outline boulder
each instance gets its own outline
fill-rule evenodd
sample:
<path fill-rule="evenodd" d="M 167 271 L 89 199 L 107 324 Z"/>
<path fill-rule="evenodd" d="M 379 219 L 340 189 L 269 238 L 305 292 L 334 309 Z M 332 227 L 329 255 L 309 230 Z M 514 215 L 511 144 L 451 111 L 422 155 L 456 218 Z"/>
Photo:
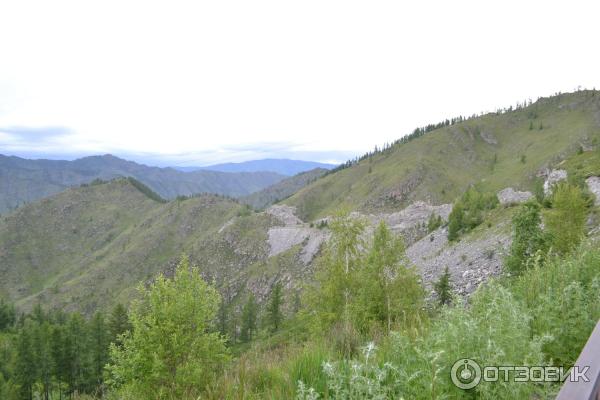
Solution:
<path fill-rule="evenodd" d="M 593 176 L 586 179 L 586 183 L 590 191 L 594 194 L 595 198 L 595 204 L 596 206 L 600 206 L 600 177 L 596 176 Z"/>
<path fill-rule="evenodd" d="M 563 180 L 567 179 L 567 170 L 553 170 L 549 172 L 549 173 L 544 183 L 544 193 L 547 195 L 551 194 L 553 186 L 557 183 Z"/>
<path fill-rule="evenodd" d="M 506 205 L 519 204 L 525 202 L 534 196 L 532 193 L 527 191 L 516 191 L 510 187 L 504 189 L 497 193 L 498 199 L 501 205 Z"/>

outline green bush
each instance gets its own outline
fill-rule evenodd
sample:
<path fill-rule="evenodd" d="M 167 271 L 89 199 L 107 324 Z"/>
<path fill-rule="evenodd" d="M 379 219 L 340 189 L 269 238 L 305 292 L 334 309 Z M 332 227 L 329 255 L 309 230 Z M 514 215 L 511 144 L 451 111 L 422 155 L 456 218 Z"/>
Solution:
<path fill-rule="evenodd" d="M 539 204 L 535 201 L 528 201 L 520 206 L 519 210 L 514 216 L 512 220 L 513 231 L 512 236 L 512 241 L 509 253 L 505 260 L 504 264 L 507 270 L 515 274 L 521 273 L 527 266 L 527 262 L 536 254 L 544 255 L 548 249 L 550 240 L 548 235 L 542 231 L 541 224 L 541 209 Z"/>
<path fill-rule="evenodd" d="M 545 222 L 549 233 L 551 237 L 553 249 L 560 254 L 566 254 L 579 244 L 584 235 L 585 224 L 587 213 L 587 208 L 589 204 L 580 188 L 565 182 L 562 182 L 555 186 L 552 197 L 552 208 L 546 215 Z"/>
<path fill-rule="evenodd" d="M 451 241 L 458 239 L 460 235 L 468 232 L 482 223 L 484 218 L 485 211 L 493 209 L 498 205 L 499 201 L 494 193 L 489 193 L 481 192 L 472 186 L 454 203 L 452 211 L 449 216 L 448 231 L 448 239 Z"/>

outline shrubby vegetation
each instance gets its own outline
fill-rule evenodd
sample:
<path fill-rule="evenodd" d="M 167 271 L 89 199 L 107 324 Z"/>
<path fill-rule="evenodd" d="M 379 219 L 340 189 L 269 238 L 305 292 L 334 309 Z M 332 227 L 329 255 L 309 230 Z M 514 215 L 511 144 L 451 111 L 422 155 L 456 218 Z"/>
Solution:
<path fill-rule="evenodd" d="M 482 192 L 474 187 L 471 187 L 454 203 L 452 211 L 449 216 L 448 229 L 448 239 L 451 241 L 458 239 L 460 235 L 468 232 L 478 226 L 483 222 L 486 211 L 493 209 L 497 206 L 499 202 L 495 193 Z"/>
<path fill-rule="evenodd" d="M 392 234 L 384 223 L 377 228 L 371 243 L 365 243 L 362 239 L 365 227 L 365 223 L 342 213 L 330 223 L 332 237 L 317 272 L 317 285 L 310 291 L 309 308 L 317 324 L 319 331 L 335 330 L 341 352 L 347 355 L 355 354 L 358 344 L 356 340 L 357 336 L 383 328 L 388 332 L 394 327 L 408 328 L 417 324 L 422 315 L 424 295 L 419 276 L 406 260 L 403 241 Z"/>
<path fill-rule="evenodd" d="M 270 295 L 260 302 L 251 294 L 239 294 L 240 325 L 232 330 L 222 328 L 236 306 L 223 307 L 219 294 L 184 257 L 171 280 L 160 275 L 154 283 L 139 288 L 139 299 L 127 310 L 117 305 L 106 319 L 100 313 L 87 320 L 78 314 L 46 313 L 39 306 L 29 315 L 17 316 L 12 305 L 0 303 L 0 398 L 13 399 L 80 397 L 84 394 L 97 398 L 120 399 L 225 399 L 229 398 L 366 399 L 396 398 L 415 399 L 469 398 L 494 399 L 546 398 L 558 390 L 557 384 L 501 382 L 482 383 L 467 392 L 452 385 L 449 371 L 456 360 L 469 357 L 482 365 L 572 365 L 600 316 L 600 248 L 583 240 L 588 201 L 576 185 L 559 185 L 544 207 L 533 199 L 519 207 L 513 218 L 513 242 L 504 264 L 511 275 L 483 285 L 466 302 L 453 294 L 448 267 L 433 286 L 435 297 L 427 300 L 420 278 L 406 258 L 404 244 L 383 223 L 377 227 L 371 240 L 366 240 L 365 223 L 342 212 L 328 223 L 332 235 L 316 268 L 316 278 L 301 298 L 295 297 L 293 311 L 283 310 L 287 291 L 280 283 L 273 284 Z M 497 200 L 472 188 L 456 202 L 450 222 L 458 235 L 473 229 L 496 204 Z M 227 338 L 217 330 L 232 332 L 242 340 Z"/>
<path fill-rule="evenodd" d="M 224 339 L 213 327 L 220 300 L 220 296 L 214 288 L 203 281 L 197 269 L 191 266 L 185 257 L 178 266 L 173 279 L 167 279 L 162 275 L 148 288 L 140 287 L 140 300 L 133 303 L 130 313 L 132 331 L 119 336 L 119 344 L 111 345 L 110 353 L 112 361 L 107 367 L 110 378 L 108 383 L 134 398 L 195 398 L 213 381 L 228 357 Z"/>

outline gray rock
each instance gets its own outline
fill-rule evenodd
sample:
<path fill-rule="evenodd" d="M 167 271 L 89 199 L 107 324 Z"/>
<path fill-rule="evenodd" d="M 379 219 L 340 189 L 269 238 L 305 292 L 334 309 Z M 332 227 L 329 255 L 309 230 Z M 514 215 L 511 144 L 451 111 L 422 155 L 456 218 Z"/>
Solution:
<path fill-rule="evenodd" d="M 525 202 L 534 196 L 532 193 L 527 191 L 516 191 L 512 188 L 509 187 L 502 190 L 497 194 L 498 199 L 501 205 L 506 205 L 519 204 Z"/>
<path fill-rule="evenodd" d="M 304 222 L 295 216 L 296 208 L 291 206 L 285 205 L 274 205 L 270 207 L 264 212 L 273 216 L 286 226 L 301 225 Z"/>
<path fill-rule="evenodd" d="M 284 227 L 273 227 L 268 230 L 269 257 L 282 253 L 299 244 L 304 244 L 300 253 L 300 259 L 305 265 L 311 262 L 314 257 L 320 249 L 322 243 L 328 239 L 330 235 L 328 231 L 300 226 L 288 226 Z"/>
<path fill-rule="evenodd" d="M 419 271 L 426 287 L 430 288 L 443 272 L 446 266 L 448 266 L 455 291 L 462 295 L 467 295 L 473 292 L 479 285 L 490 277 L 500 274 L 502 267 L 502 257 L 510 245 L 511 240 L 509 236 L 495 231 L 490 231 L 482 237 L 471 241 L 464 240 L 454 243 L 447 242 L 447 228 L 440 228 L 418 241 L 408 248 L 406 254 Z"/>
<path fill-rule="evenodd" d="M 594 194 L 595 198 L 595 204 L 596 206 L 600 206 L 600 177 L 594 176 L 586 179 L 586 183 L 590 191 Z"/>
<path fill-rule="evenodd" d="M 553 186 L 557 183 L 563 180 L 567 179 L 567 170 L 551 170 L 548 175 L 544 183 L 544 193 L 547 195 L 551 194 Z"/>
<path fill-rule="evenodd" d="M 498 143 L 496 138 L 491 132 L 485 131 L 481 131 L 480 134 L 481 138 L 487 143 L 491 145 L 497 145 L 497 143 Z"/>

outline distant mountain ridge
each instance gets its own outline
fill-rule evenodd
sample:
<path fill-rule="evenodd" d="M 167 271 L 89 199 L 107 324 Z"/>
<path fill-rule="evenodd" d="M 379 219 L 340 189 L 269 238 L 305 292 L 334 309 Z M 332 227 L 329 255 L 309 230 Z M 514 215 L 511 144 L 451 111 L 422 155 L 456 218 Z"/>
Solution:
<path fill-rule="evenodd" d="M 284 175 L 291 176 L 317 168 L 332 169 L 337 165 L 310 161 L 286 159 L 261 159 L 236 163 L 224 163 L 201 167 L 175 167 L 175 169 L 188 172 L 192 171 L 205 170 L 234 173 L 235 172 L 252 172 L 269 171 Z"/>
<path fill-rule="evenodd" d="M 324 175 L 329 171 L 320 167 L 315 169 L 300 173 L 291 177 L 285 179 L 275 184 L 246 196 L 240 197 L 239 200 L 241 203 L 249 205 L 257 210 L 261 210 L 277 202 L 287 198 Z"/>
<path fill-rule="evenodd" d="M 169 168 L 152 167 L 125 160 L 111 155 L 94 156 L 86 157 L 72 161 L 50 160 L 31 160 L 13 156 L 0 155 L 0 212 L 5 212 L 19 206 L 60 192 L 68 188 L 91 182 L 96 179 L 109 180 L 119 177 L 132 177 L 140 181 L 165 199 L 171 199 L 181 195 L 188 196 L 200 193 L 212 193 L 236 197 L 245 196 L 281 181 L 286 176 L 272 172 L 247 172 L 231 173 L 215 171 L 202 171 L 184 172 Z"/>

